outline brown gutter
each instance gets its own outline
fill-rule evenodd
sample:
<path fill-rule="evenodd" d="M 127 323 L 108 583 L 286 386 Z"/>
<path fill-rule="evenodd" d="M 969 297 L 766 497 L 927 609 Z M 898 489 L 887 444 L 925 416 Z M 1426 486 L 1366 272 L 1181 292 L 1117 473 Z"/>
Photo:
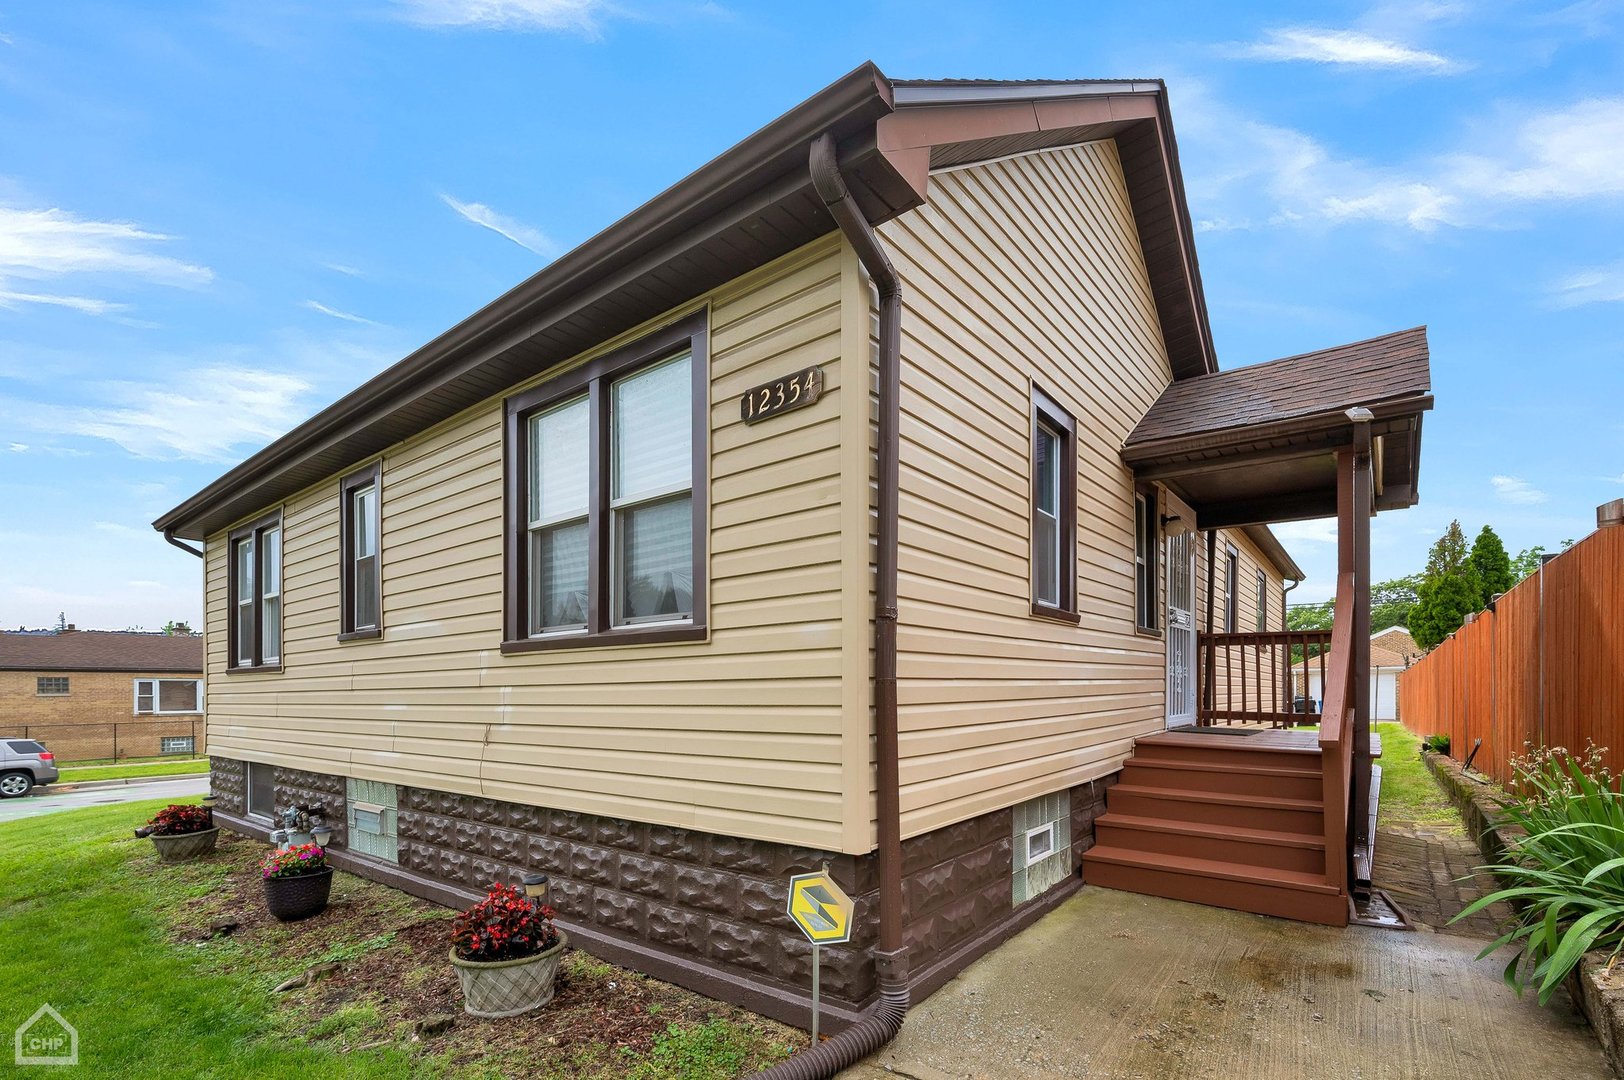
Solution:
<path fill-rule="evenodd" d="M 875 646 L 874 695 L 877 790 L 878 946 L 873 952 L 879 983 L 879 1003 L 866 1015 L 834 1037 L 758 1075 L 775 1080 L 823 1080 L 883 1047 L 899 1030 L 909 1006 L 908 967 L 902 927 L 902 871 L 896 671 L 897 640 L 900 341 L 902 294 L 900 279 L 873 230 L 859 208 L 838 167 L 834 137 L 826 132 L 810 145 L 809 166 L 815 188 L 877 288 L 879 297 L 878 384 L 878 511 L 874 624 Z"/>
<path fill-rule="evenodd" d="M 173 529 L 165 529 L 162 535 L 166 542 L 200 559 L 205 557 L 204 551 L 194 547 L 176 538 Z"/>

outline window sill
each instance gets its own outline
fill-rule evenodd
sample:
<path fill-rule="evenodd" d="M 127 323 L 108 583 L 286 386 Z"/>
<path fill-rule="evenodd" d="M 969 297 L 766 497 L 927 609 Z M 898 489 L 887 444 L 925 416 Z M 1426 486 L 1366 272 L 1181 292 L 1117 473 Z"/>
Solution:
<path fill-rule="evenodd" d="M 337 641 L 344 642 L 380 639 L 383 635 L 380 627 L 370 629 L 344 632 L 337 635 Z"/>
<path fill-rule="evenodd" d="M 279 663 L 270 665 L 240 666 L 227 667 L 226 671 L 227 675 L 262 673 L 279 673 L 283 671 L 283 666 Z"/>
<path fill-rule="evenodd" d="M 1139 636 L 1158 639 L 1162 639 L 1164 635 L 1163 631 L 1159 628 L 1155 628 L 1142 626 L 1135 626 L 1135 634 Z"/>
<path fill-rule="evenodd" d="M 1081 618 L 1078 612 L 1033 602 L 1031 606 L 1031 614 L 1034 616 L 1075 625 L 1080 624 Z"/>
<path fill-rule="evenodd" d="M 704 641 L 709 633 L 704 625 L 676 625 L 612 630 L 599 633 L 505 641 L 501 645 L 501 652 L 506 655 L 584 648 L 611 648 L 628 645 L 657 644 Z"/>

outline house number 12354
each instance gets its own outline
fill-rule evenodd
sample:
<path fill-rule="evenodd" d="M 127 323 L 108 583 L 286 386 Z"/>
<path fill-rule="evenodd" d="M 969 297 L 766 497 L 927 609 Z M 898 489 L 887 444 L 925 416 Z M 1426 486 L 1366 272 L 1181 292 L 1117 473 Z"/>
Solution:
<path fill-rule="evenodd" d="M 753 423 L 798 408 L 810 405 L 820 398 L 823 388 L 823 375 L 820 367 L 811 367 L 746 391 L 741 398 L 741 417 L 747 423 Z"/>

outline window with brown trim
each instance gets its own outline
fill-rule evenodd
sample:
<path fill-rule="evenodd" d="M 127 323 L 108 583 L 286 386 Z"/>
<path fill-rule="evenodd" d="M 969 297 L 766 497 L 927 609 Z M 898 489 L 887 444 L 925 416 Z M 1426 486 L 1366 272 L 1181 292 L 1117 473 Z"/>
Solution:
<path fill-rule="evenodd" d="M 1256 574 L 1257 605 L 1256 626 L 1257 632 L 1265 632 L 1267 628 L 1268 598 L 1268 580 L 1263 570 L 1259 569 Z"/>
<path fill-rule="evenodd" d="M 1158 503 L 1154 489 L 1144 489 L 1135 494 L 1135 572 L 1136 624 L 1139 629 L 1154 632 L 1159 629 L 1157 583 L 1157 563 L 1159 526 Z"/>
<path fill-rule="evenodd" d="M 374 462 L 342 479 L 340 486 L 341 561 L 340 566 L 341 610 L 340 641 L 380 637 L 382 631 L 381 608 L 381 462 Z"/>
<path fill-rule="evenodd" d="M 1238 629 L 1238 551 L 1235 547 L 1229 546 L 1226 553 L 1224 585 L 1225 590 L 1224 625 L 1224 633 L 1235 633 Z"/>
<path fill-rule="evenodd" d="M 229 533 L 228 572 L 228 649 L 229 671 L 279 670 L 281 663 L 281 515 L 278 511 Z"/>
<path fill-rule="evenodd" d="M 1032 450 L 1031 527 L 1031 603 L 1032 614 L 1074 622 L 1079 621 L 1076 596 L 1076 489 L 1076 435 L 1074 419 L 1049 397 L 1034 388 L 1031 407 Z"/>
<path fill-rule="evenodd" d="M 505 501 L 506 507 L 504 652 L 622 643 L 703 639 L 706 622 L 706 494 L 709 374 L 706 312 L 700 312 L 508 400 L 506 407 Z"/>

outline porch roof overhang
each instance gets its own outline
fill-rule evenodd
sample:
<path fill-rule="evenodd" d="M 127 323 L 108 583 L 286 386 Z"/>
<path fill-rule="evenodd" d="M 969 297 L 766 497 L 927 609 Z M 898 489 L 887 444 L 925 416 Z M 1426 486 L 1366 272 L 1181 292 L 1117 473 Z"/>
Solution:
<path fill-rule="evenodd" d="M 1429 354 L 1424 326 L 1368 340 L 1172 383 L 1126 439 L 1122 456 L 1140 481 L 1164 483 L 1195 509 L 1199 529 L 1234 527 L 1333 516 L 1337 513 L 1336 451 L 1352 446 L 1355 426 L 1348 410 L 1362 407 L 1371 413 L 1375 511 L 1408 507 L 1417 501 L 1423 413 L 1431 409 Z"/>

